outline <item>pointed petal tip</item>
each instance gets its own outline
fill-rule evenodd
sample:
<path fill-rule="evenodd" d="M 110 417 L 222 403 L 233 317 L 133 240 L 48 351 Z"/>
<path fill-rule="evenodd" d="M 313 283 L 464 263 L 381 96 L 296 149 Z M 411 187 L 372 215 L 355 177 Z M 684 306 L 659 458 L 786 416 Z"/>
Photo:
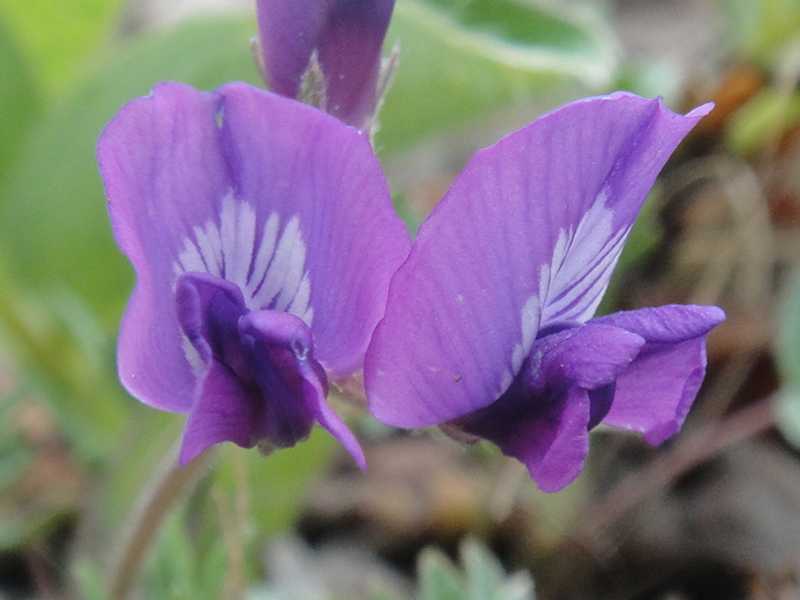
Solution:
<path fill-rule="evenodd" d="M 685 115 L 687 118 L 698 119 L 698 120 L 706 116 L 713 111 L 715 107 L 715 103 L 710 101 L 703 104 L 695 108 L 689 112 Z"/>

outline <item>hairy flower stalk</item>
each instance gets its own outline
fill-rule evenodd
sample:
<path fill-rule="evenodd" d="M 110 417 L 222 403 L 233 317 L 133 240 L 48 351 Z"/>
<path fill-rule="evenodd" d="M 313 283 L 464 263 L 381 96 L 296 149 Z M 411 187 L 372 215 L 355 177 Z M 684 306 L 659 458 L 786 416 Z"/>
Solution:
<path fill-rule="evenodd" d="M 706 306 L 666 306 L 594 317 L 631 227 L 659 171 L 682 139 L 712 107 L 706 104 L 683 116 L 671 112 L 660 102 L 622 93 L 572 102 L 477 153 L 421 228 L 410 255 L 392 280 L 385 317 L 377 328 L 366 356 L 365 383 L 371 411 L 385 424 L 410 428 L 441 425 L 493 441 L 503 452 L 522 461 L 541 489 L 555 492 L 579 475 L 588 451 L 588 432 L 600 423 L 640 432 L 655 445 L 678 432 L 703 380 L 706 365 L 705 340 L 708 332 L 725 318 L 721 308 Z"/>
<path fill-rule="evenodd" d="M 394 61 L 382 63 L 381 50 L 394 7 L 394 0 L 259 0 L 257 4 L 260 60 L 266 81 L 271 90 L 282 95 L 307 101 L 363 131 L 369 131 L 374 124 L 374 119 Z"/>
<path fill-rule="evenodd" d="M 295 101 L 242 84 L 230 84 L 208 94 L 181 84 L 162 84 L 147 97 L 128 103 L 105 129 L 98 143 L 98 157 L 116 240 L 136 271 L 137 283 L 121 326 L 118 351 L 120 381 L 133 396 L 157 409 L 188 414 L 179 460 L 185 465 L 211 445 L 229 440 L 243 447 L 289 447 L 306 437 L 315 422 L 323 426 L 343 444 L 362 468 L 366 462 L 357 440 L 326 403 L 328 381 L 347 378 L 360 370 L 371 333 L 383 312 L 390 277 L 407 254 L 409 243 L 403 224 L 394 213 L 384 176 L 365 136 L 330 116 Z"/>

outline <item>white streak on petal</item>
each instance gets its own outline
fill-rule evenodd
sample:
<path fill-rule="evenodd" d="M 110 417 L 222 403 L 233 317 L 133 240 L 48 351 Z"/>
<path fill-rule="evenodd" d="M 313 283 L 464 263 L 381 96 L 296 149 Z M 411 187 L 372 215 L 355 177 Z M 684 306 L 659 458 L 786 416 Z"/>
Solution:
<path fill-rule="evenodd" d="M 299 219 L 295 216 L 288 222 L 281 235 L 275 254 L 266 274 L 264 282 L 261 288 L 253 299 L 254 304 L 261 307 L 266 307 L 281 290 L 291 265 L 291 257 L 299 236 Z"/>
<path fill-rule="evenodd" d="M 186 240 L 183 251 L 180 254 L 178 260 L 183 271 L 184 272 L 205 272 L 206 268 L 202 258 L 195 244 L 190 240 Z"/>
<path fill-rule="evenodd" d="M 221 258 L 213 243 L 209 237 L 208 230 L 217 231 L 212 222 L 209 222 L 205 228 L 198 226 L 194 228 L 194 232 L 197 244 L 208 272 L 212 275 L 219 276 L 221 269 Z"/>
<path fill-rule="evenodd" d="M 295 296 L 288 310 L 288 312 L 297 316 L 302 319 L 309 308 L 310 294 L 310 281 L 308 273 L 306 273 L 302 280 Z"/>
<path fill-rule="evenodd" d="M 275 304 L 275 310 L 287 310 L 289 305 L 297 294 L 303 275 L 305 263 L 306 247 L 299 230 L 297 238 L 289 258 L 289 265 L 283 285 L 280 293 Z"/>
<path fill-rule="evenodd" d="M 213 221 L 209 221 L 206 225 L 205 231 L 211 249 L 216 258 L 216 265 L 213 274 L 220 277 L 223 275 L 224 260 L 222 253 L 222 244 L 219 229 Z"/>
<path fill-rule="evenodd" d="M 245 292 L 247 297 L 252 298 L 255 293 L 264 280 L 271 257 L 272 258 L 275 248 L 279 224 L 279 218 L 277 214 L 273 212 L 269 217 L 264 225 L 261 239 L 255 260 L 251 276 L 247 284 Z"/>
<path fill-rule="evenodd" d="M 225 279 L 229 279 L 230 274 L 234 269 L 234 265 L 237 259 L 236 254 L 236 240 L 237 202 L 235 202 L 233 196 L 229 194 L 223 199 L 220 223 L 222 254 L 224 258 L 224 275 Z"/>
<path fill-rule="evenodd" d="M 539 299 L 535 295 L 528 298 L 521 311 L 521 338 L 520 343 L 516 344 L 512 352 L 512 360 L 511 369 L 512 373 L 517 373 L 532 347 L 539 327 L 540 317 L 541 312 Z"/>
<path fill-rule="evenodd" d="M 226 274 L 226 278 L 244 290 L 253 254 L 255 237 L 256 217 L 254 209 L 247 202 L 241 202 L 238 209 L 236 229 L 234 257 L 230 269 Z"/>
<path fill-rule="evenodd" d="M 591 317 L 602 299 L 609 271 L 615 266 L 623 247 L 628 230 L 623 229 L 613 233 L 613 211 L 606 207 L 606 191 L 601 191 L 592 205 L 573 230 L 560 230 L 551 261 L 551 275 L 547 284 L 542 321 L 548 323 L 560 321 L 584 321 Z"/>

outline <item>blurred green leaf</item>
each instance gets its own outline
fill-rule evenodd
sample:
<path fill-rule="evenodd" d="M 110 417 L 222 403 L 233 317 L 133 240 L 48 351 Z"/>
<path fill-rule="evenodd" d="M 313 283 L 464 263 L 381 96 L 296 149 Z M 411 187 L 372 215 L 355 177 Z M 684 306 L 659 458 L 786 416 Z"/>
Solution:
<path fill-rule="evenodd" d="M 104 197 L 95 162 L 95 142 L 103 126 L 126 101 L 148 92 L 155 83 L 173 78 L 207 89 L 231 80 L 258 80 L 247 42 L 255 28 L 249 21 L 218 19 L 212 22 L 198 22 L 187 24 L 173 31 L 145 38 L 110 55 L 109 61 L 33 129 L 29 143 L 20 149 L 20 156 L 6 184 L 0 190 L 0 245 L 15 260 L 9 266 L 14 276 L 45 296 L 56 286 L 74 290 L 100 318 L 104 329 L 116 326 L 122 304 L 131 289 L 131 271 L 113 243 L 105 207 Z"/>
<path fill-rule="evenodd" d="M 473 538 L 467 538 L 461 543 L 459 551 L 463 573 L 439 550 L 434 548 L 426 548 L 420 554 L 418 562 L 418 600 L 533 600 L 534 596 L 533 583 L 526 571 L 507 576 L 500 562 L 483 543 Z"/>
<path fill-rule="evenodd" d="M 104 600 L 106 596 L 105 591 L 105 586 L 100 567 L 91 561 L 85 560 L 80 560 L 75 563 L 72 569 L 75 582 L 81 598 L 88 600 Z"/>
<path fill-rule="evenodd" d="M 726 131 L 726 141 L 731 150 L 739 154 L 749 154 L 762 149 L 778 141 L 783 133 L 800 122 L 800 93 L 788 94 L 772 88 L 766 88 L 750 100 L 735 113 Z"/>
<path fill-rule="evenodd" d="M 16 156 L 23 137 L 40 107 L 40 100 L 35 78 L 17 44 L 16 39 L 4 21 L 0 17 L 0 70 L 4 82 L 0 87 L 0 140 L 0 180 L 2 180 L 6 170 Z"/>
<path fill-rule="evenodd" d="M 0 0 L 0 12 L 20 38 L 21 42 L 47 87 L 52 89 L 63 86 L 77 73 L 82 62 L 105 40 L 122 4 L 122 0 L 82 0 L 78 2 L 55 2 L 51 0 Z"/>
<path fill-rule="evenodd" d="M 456 44 L 467 50 L 472 50 L 515 68 L 534 72 L 551 71 L 560 75 L 573 76 L 595 86 L 605 85 L 613 75 L 617 64 L 618 52 L 612 35 L 601 15 L 588 4 L 547 2 L 539 0 L 427 0 L 426 4 L 434 10 L 420 15 L 437 27 Z"/>
<path fill-rule="evenodd" d="M 466 592 L 459 573 L 448 557 L 439 550 L 434 548 L 426 548 L 420 554 L 418 561 L 418 600 L 465 600 Z"/>
<path fill-rule="evenodd" d="M 645 97 L 662 97 L 667 105 L 680 104 L 680 96 L 683 90 L 683 81 L 679 67 L 675 63 L 667 61 L 656 61 L 638 62 L 628 60 L 620 70 L 617 79 L 612 88 L 629 91 Z"/>
<path fill-rule="evenodd" d="M 564 4 L 529 2 L 524 4 L 508 0 L 474 0 L 467 2 L 406 0 L 397 4 L 386 46 L 399 46 L 401 51 L 397 73 L 380 116 L 377 146 L 384 155 L 397 152 L 426 137 L 499 110 L 510 105 L 539 100 L 558 87 L 582 85 L 598 90 L 610 84 L 616 69 L 617 45 L 606 22 L 597 12 L 575 8 L 567 9 Z"/>
<path fill-rule="evenodd" d="M 142 582 L 142 590 L 145 598 L 157 598 L 167 600 L 215 600 L 222 597 L 227 567 L 227 558 L 222 536 L 218 536 L 210 548 L 204 551 L 197 546 L 189 530 L 187 521 L 188 513 L 186 509 L 173 512 L 162 526 L 156 546 L 145 566 Z"/>
<path fill-rule="evenodd" d="M 788 43 L 800 37 L 800 3 L 796 0 L 720 0 L 720 4 L 728 18 L 732 35 L 728 39 L 733 39 L 735 44 L 749 58 L 768 63 L 772 61 L 777 53 Z"/>
<path fill-rule="evenodd" d="M 502 585 L 505 578 L 505 573 L 502 566 L 495 556 L 489 551 L 487 547 L 473 538 L 467 538 L 462 543 L 460 549 L 461 562 L 465 571 L 467 583 L 467 592 L 466 599 L 471 600 L 484 600 L 494 598 L 496 592 Z"/>
<path fill-rule="evenodd" d="M 41 297 L 22 290 L 0 268 L 0 287 L 4 292 L 0 307 L 0 331 L 18 366 L 19 383 L 28 385 L 53 411 L 76 453 L 87 462 L 101 458 L 108 448 L 113 447 L 124 426 L 130 400 L 123 393 L 116 380 L 113 364 L 113 339 L 100 331 L 90 312 L 70 293 L 59 290 L 50 297 Z"/>
<path fill-rule="evenodd" d="M 327 432 L 316 426 L 309 438 L 290 449 L 280 450 L 265 457 L 256 451 L 246 451 L 228 444 L 224 447 L 214 474 L 216 486 L 234 495 L 238 486 L 245 485 L 252 513 L 252 523 L 261 540 L 266 536 L 287 531 L 295 522 L 303 506 L 303 500 L 312 482 L 319 477 L 321 472 L 329 463 L 335 451 L 341 451 L 340 447 Z M 237 472 L 236 460 L 244 462 L 244 469 Z"/>

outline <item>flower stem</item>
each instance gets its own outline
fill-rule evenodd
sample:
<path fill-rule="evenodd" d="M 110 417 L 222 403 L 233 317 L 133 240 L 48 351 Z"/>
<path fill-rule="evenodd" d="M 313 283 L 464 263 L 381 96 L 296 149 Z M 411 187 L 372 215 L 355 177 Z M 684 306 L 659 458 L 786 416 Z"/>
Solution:
<path fill-rule="evenodd" d="M 206 472 L 214 454 L 213 450 L 205 453 L 184 467 L 178 466 L 176 445 L 160 464 L 149 485 L 145 487 L 124 529 L 121 550 L 111 568 L 108 582 L 109 598 L 116 600 L 124 600 L 130 593 L 141 567 L 142 563 L 158 532 L 163 521 L 177 502 L 195 486 Z"/>

